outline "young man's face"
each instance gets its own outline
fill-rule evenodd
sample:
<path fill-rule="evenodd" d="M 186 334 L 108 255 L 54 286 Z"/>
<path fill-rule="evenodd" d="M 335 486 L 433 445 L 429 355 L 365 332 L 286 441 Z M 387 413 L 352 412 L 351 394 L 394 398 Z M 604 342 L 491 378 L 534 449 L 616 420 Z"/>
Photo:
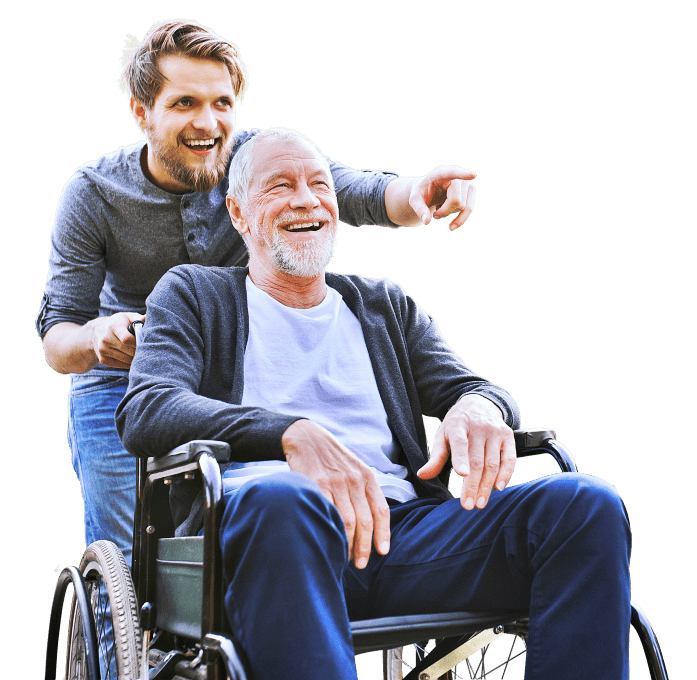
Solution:
<path fill-rule="evenodd" d="M 190 191 L 209 191 L 223 179 L 234 140 L 234 110 L 235 96 L 230 73 L 222 61 L 195 59 L 183 56 L 167 55 L 159 59 L 158 67 L 167 80 L 150 110 L 136 102 L 132 102 L 133 111 L 147 138 L 147 172 L 153 183 L 172 193 L 184 193 Z"/>

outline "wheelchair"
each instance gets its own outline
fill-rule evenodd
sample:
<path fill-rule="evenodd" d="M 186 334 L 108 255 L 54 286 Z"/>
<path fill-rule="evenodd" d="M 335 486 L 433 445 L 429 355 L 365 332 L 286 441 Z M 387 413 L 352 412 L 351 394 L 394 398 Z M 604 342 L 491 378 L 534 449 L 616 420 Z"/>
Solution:
<path fill-rule="evenodd" d="M 219 464 L 229 460 L 229 446 L 223 442 L 193 441 L 157 458 L 137 460 L 137 491 L 132 576 L 120 551 L 108 541 L 98 541 L 86 549 L 79 567 L 66 567 L 58 578 L 51 611 L 46 660 L 46 680 L 55 680 L 61 618 L 68 584 L 74 586 L 67 635 L 66 680 L 104 680 L 102 671 L 113 680 L 247 680 L 248 676 L 241 655 L 227 633 L 223 604 L 222 562 L 217 537 L 222 508 L 222 483 Z M 528 621 L 526 611 L 466 612 L 384 618 L 351 622 L 355 655 L 383 650 L 383 680 L 417 680 L 522 677 Z M 205 501 L 203 535 L 175 538 L 173 521 L 169 509 L 169 488 L 175 479 L 203 485 Z M 514 432 L 518 458 L 542 454 L 551 454 L 563 473 L 577 471 L 573 458 L 551 430 L 535 431 L 522 430 Z M 641 642 L 652 680 L 668 680 L 667 670 L 652 626 L 639 607 L 633 604 L 631 622 Z"/>

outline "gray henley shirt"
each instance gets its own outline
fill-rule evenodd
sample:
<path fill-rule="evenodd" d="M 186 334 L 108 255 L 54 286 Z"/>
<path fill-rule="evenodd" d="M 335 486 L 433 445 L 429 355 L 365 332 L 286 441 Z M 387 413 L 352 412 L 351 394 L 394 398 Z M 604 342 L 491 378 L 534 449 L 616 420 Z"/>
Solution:
<path fill-rule="evenodd" d="M 146 143 L 141 141 L 82 166 L 65 186 L 58 207 L 51 239 L 48 279 L 36 325 L 41 338 L 54 325 L 61 322 L 72 322 L 81 325 L 98 316 L 107 316 L 122 311 L 145 313 L 147 297 L 164 274 L 175 265 L 190 263 L 211 266 L 244 266 L 249 258 L 243 241 L 232 225 L 225 204 L 228 182 L 227 177 L 209 193 L 193 192 L 180 195 L 167 192 L 151 183 L 144 175 L 140 162 Z M 385 187 L 396 175 L 392 173 L 354 170 L 330 160 L 342 222 L 353 225 L 375 224 L 396 227 L 387 216 L 384 200 Z M 236 132 L 233 154 L 257 132 L 253 130 Z"/>

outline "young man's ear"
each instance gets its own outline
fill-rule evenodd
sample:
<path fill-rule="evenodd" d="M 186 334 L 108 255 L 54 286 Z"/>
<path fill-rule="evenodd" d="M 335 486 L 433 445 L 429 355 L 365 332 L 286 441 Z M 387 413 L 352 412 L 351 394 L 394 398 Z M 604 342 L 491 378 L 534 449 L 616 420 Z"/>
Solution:
<path fill-rule="evenodd" d="M 249 227 L 243 215 L 237 200 L 228 195 L 226 198 L 226 205 L 232 222 L 234 227 L 241 235 L 249 232 Z"/>
<path fill-rule="evenodd" d="M 148 111 L 144 104 L 140 102 L 132 96 L 130 99 L 130 107 L 133 115 L 139 127 L 143 130 L 145 130 L 147 125 L 147 117 Z"/>

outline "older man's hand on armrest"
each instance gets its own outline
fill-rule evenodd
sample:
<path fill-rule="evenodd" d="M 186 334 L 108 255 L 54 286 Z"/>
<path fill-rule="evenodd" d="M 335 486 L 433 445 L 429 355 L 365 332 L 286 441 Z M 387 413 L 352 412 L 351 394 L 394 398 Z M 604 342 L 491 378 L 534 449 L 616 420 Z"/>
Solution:
<path fill-rule="evenodd" d="M 516 461 L 516 453 L 513 431 L 505 423 L 500 409 L 491 401 L 481 395 L 473 394 L 461 398 L 448 412 L 436 434 L 429 462 L 417 472 L 421 479 L 431 479 L 436 477 L 450 458 L 455 472 L 464 478 L 461 495 L 462 506 L 468 510 L 485 507 L 493 489 L 503 490 L 511 479 Z"/>
<path fill-rule="evenodd" d="M 326 498 L 335 504 L 345 524 L 351 558 L 359 569 L 367 565 L 373 540 L 379 553 L 388 554 L 390 541 L 390 524 L 389 507 L 371 469 L 340 443 L 329 431 L 309 420 L 297 420 L 285 430 L 282 439 L 283 450 L 290 468 L 294 471 L 304 474 L 318 484 Z"/>

